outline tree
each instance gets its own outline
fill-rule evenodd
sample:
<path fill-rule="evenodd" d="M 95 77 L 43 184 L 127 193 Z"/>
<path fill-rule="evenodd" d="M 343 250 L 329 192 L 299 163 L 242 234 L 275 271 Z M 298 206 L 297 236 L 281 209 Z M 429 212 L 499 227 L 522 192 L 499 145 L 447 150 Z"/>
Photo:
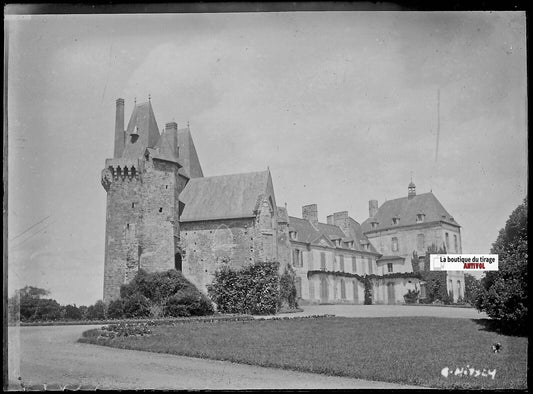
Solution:
<path fill-rule="evenodd" d="M 87 312 L 87 318 L 90 320 L 104 320 L 106 317 L 106 307 L 102 300 L 98 300 L 95 304 L 88 307 Z"/>
<path fill-rule="evenodd" d="M 39 288 L 31 286 L 27 286 L 18 290 L 17 289 L 15 296 L 8 301 L 11 305 L 11 312 L 16 314 L 12 316 L 12 320 L 19 311 L 19 316 L 21 321 L 50 320 L 57 320 L 61 318 L 61 306 L 54 299 L 45 299 L 41 297 L 49 295 L 49 291 Z"/>
<path fill-rule="evenodd" d="M 527 302 L 528 252 L 527 245 L 527 231 L 528 201 L 526 196 L 523 203 L 514 210 L 507 221 L 505 227 L 501 229 L 498 236 L 491 249 L 491 253 L 499 255 L 499 271 L 487 271 L 481 282 L 481 288 L 476 298 L 475 305 L 478 310 L 487 312 L 488 316 L 501 322 L 508 328 L 514 327 L 519 330 L 525 329 L 528 311 Z"/>
<path fill-rule="evenodd" d="M 72 320 L 79 320 L 82 318 L 82 314 L 79 308 L 74 304 L 75 305 L 66 305 L 64 309 L 65 311 L 65 316 L 64 314 L 65 319 Z"/>
<path fill-rule="evenodd" d="M 464 274 L 465 287 L 464 296 L 465 294 L 464 300 L 470 304 L 474 304 L 478 293 L 481 287 L 481 282 L 475 277 L 468 273 Z"/>

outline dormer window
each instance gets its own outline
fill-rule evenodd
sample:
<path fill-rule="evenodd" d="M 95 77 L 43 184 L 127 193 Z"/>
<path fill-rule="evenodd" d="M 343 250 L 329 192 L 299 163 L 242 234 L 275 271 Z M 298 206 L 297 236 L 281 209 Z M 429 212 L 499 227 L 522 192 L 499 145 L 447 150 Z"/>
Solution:
<path fill-rule="evenodd" d="M 336 239 L 335 242 L 336 247 L 337 246 L 341 246 L 341 239 Z"/>
<path fill-rule="evenodd" d="M 396 216 L 392 218 L 392 224 L 395 225 L 399 225 L 400 221 L 400 217 L 398 216 Z"/>
<path fill-rule="evenodd" d="M 132 143 L 134 143 L 139 137 L 138 128 L 136 125 L 135 127 L 131 134 L 130 133 Z"/>
<path fill-rule="evenodd" d="M 289 235 L 292 240 L 296 240 L 297 238 L 297 232 L 295 231 L 291 231 L 290 230 Z"/>
<path fill-rule="evenodd" d="M 416 221 L 417 223 L 421 223 L 424 222 L 425 216 L 425 214 L 423 213 L 418 213 L 416 216 Z"/>
<path fill-rule="evenodd" d="M 374 229 L 378 227 L 379 223 L 377 220 L 373 220 L 372 222 L 371 220 L 371 228 Z"/>
<path fill-rule="evenodd" d="M 355 248 L 354 247 L 354 241 L 349 241 L 348 243 L 348 247 L 351 249 Z"/>

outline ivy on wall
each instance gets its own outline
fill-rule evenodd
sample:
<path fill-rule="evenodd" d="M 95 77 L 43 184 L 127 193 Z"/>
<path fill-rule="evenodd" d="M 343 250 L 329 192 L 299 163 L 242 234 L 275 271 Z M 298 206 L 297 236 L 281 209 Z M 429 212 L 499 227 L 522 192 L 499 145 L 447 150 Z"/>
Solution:
<path fill-rule="evenodd" d="M 314 270 L 310 270 L 307 273 L 308 280 L 313 275 L 325 274 L 340 277 L 355 278 L 364 284 L 365 282 L 365 278 L 369 280 L 392 279 L 401 278 L 410 278 L 420 279 L 422 275 L 418 272 L 413 272 L 391 273 L 383 275 L 369 274 L 364 276 L 357 274 L 338 271 L 330 271 Z"/>
<path fill-rule="evenodd" d="M 219 312 L 226 313 L 257 314 L 275 314 L 280 304 L 280 287 L 279 262 L 258 262 L 237 270 L 233 269 L 228 266 L 224 266 L 215 272 L 215 277 L 212 284 L 208 285 L 208 294 L 212 301 L 216 303 Z"/>

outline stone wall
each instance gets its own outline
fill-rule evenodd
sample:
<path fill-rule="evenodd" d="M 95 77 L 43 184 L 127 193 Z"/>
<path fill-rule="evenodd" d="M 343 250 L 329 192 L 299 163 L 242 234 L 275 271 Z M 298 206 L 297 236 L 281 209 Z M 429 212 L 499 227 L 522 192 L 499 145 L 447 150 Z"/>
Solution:
<path fill-rule="evenodd" d="M 175 244 L 175 235 L 179 235 L 178 209 L 177 205 L 179 192 L 182 185 L 178 182 L 177 165 L 170 162 L 138 160 L 113 159 L 107 161 L 102 176 L 102 182 L 107 191 L 106 237 L 104 274 L 104 302 L 108 302 L 119 297 L 121 285 L 132 280 L 140 267 L 150 272 L 162 271 L 174 268 Z"/>
<path fill-rule="evenodd" d="M 136 235 L 140 225 L 142 197 L 141 166 L 137 165 L 133 167 L 136 171 L 132 171 L 132 166 L 128 167 L 128 175 L 125 175 L 124 166 L 115 165 L 116 163 L 108 162 L 103 172 L 102 182 L 107 191 L 106 235 L 104 277 L 104 302 L 108 302 L 119 297 L 120 286 L 130 280 L 138 268 L 138 243 Z"/>
<path fill-rule="evenodd" d="M 254 218 L 236 219 L 190 222 L 182 223 L 180 231 L 180 246 L 183 252 L 183 274 L 203 292 L 207 293 L 206 285 L 212 282 L 215 272 L 225 260 L 229 260 L 232 268 L 240 268 L 247 264 L 253 262 L 255 254 L 254 241 L 255 237 Z"/>
<path fill-rule="evenodd" d="M 175 236 L 179 236 L 178 205 L 179 190 L 178 185 L 178 166 L 171 162 L 154 159 L 146 162 L 143 175 L 142 202 L 142 222 L 139 236 L 141 248 L 140 259 L 140 267 L 149 272 L 165 271 L 175 267 Z"/>

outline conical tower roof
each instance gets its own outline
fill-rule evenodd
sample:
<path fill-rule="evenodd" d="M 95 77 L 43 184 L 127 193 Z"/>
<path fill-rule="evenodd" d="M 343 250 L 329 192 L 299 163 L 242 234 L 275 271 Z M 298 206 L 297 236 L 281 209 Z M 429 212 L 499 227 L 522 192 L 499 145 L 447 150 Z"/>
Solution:
<path fill-rule="evenodd" d="M 160 137 L 159 131 L 151 103 L 150 101 L 144 103 L 136 104 L 134 108 L 126 129 L 125 148 L 122 157 L 134 159 L 142 157 L 146 149 L 155 147 Z"/>

